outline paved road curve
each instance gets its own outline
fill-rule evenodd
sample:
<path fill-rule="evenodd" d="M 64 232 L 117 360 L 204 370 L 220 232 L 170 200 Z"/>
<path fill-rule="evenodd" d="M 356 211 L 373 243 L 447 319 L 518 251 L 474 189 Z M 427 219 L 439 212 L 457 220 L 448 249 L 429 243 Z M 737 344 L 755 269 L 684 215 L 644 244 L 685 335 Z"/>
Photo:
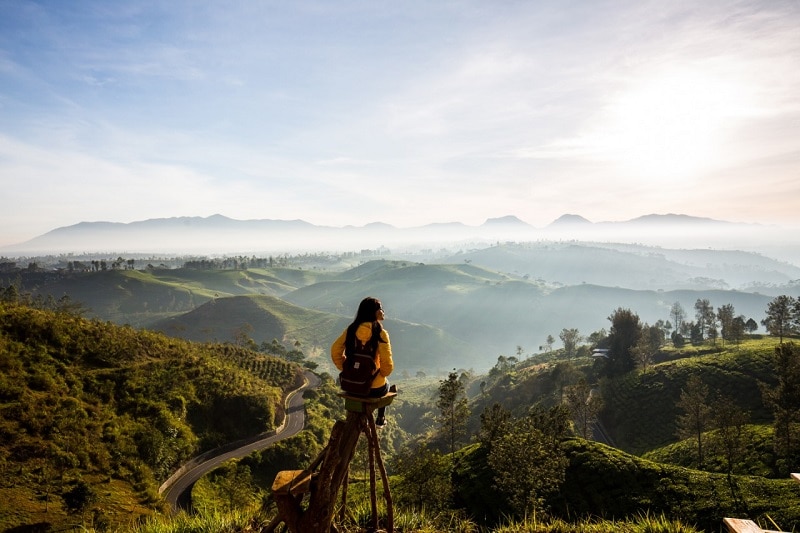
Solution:
<path fill-rule="evenodd" d="M 163 495 L 173 510 L 186 509 L 190 507 L 190 494 L 192 485 L 204 475 L 229 459 L 240 458 L 267 447 L 280 440 L 293 436 L 303 429 L 305 421 L 303 390 L 319 387 L 320 379 L 311 372 L 305 371 L 305 383 L 301 387 L 290 393 L 287 403 L 287 412 L 283 426 L 277 430 L 226 445 L 204 453 L 192 459 L 184 465 L 160 487 L 159 493 Z"/>

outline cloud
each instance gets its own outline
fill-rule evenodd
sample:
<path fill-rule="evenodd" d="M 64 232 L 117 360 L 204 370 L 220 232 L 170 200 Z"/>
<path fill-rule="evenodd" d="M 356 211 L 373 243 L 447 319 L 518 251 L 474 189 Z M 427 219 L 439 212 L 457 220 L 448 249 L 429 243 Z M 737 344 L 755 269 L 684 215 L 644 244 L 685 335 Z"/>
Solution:
<path fill-rule="evenodd" d="M 237 218 L 301 218 L 326 224 L 364 224 L 378 219 L 402 226 L 452 220 L 479 223 L 490 217 L 514 214 L 540 225 L 570 211 L 598 220 L 631 217 L 650 212 L 679 212 L 697 196 L 725 219 L 724 213 L 793 216 L 782 202 L 799 198 L 789 183 L 797 176 L 800 41 L 795 38 L 800 9 L 795 2 L 606 2 L 407 3 L 339 2 L 197 4 L 193 2 L 16 6 L 0 24 L 1 175 L 4 181 L 23 179 L 36 188 L 13 184 L 21 211 L 2 220 L 18 227 L 23 219 L 41 228 L 103 218 L 125 221 L 161 216 L 225 214 Z M 765 189 L 759 212 L 747 205 L 747 187 L 755 182 Z M 662 181 L 680 176 L 674 191 L 661 188 Z M 743 186 L 725 185 L 736 178 Z"/>

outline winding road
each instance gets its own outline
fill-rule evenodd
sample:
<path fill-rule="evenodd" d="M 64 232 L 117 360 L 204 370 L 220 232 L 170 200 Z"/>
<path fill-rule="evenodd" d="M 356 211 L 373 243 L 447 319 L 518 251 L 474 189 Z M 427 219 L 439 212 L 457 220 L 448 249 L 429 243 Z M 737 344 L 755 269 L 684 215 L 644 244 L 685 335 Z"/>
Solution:
<path fill-rule="evenodd" d="M 312 389 L 318 387 L 320 383 L 319 377 L 306 370 L 304 384 L 299 388 L 289 393 L 287 397 L 287 406 L 286 415 L 282 426 L 273 431 L 257 435 L 251 438 L 240 440 L 204 453 L 190 460 L 176 471 L 159 489 L 159 494 L 162 494 L 173 510 L 189 509 L 191 505 L 191 486 L 204 475 L 229 459 L 240 458 L 256 451 L 264 449 L 278 441 L 292 436 L 298 433 L 303 429 L 305 422 L 305 413 L 303 403 L 303 392 L 307 389 Z"/>

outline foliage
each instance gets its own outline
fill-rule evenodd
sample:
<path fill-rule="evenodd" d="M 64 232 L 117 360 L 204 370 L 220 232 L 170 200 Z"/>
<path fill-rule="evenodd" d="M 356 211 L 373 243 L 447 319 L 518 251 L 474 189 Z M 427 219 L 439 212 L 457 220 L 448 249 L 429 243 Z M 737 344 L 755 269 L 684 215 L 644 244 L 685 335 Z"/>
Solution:
<path fill-rule="evenodd" d="M 439 512 L 448 508 L 451 501 L 451 462 L 450 458 L 424 444 L 416 447 L 410 446 L 400 450 L 392 459 L 391 469 L 402 474 L 394 484 L 392 490 L 398 504 L 404 504 L 411 509 Z"/>
<path fill-rule="evenodd" d="M 488 457 L 488 462 L 494 473 L 494 482 L 496 487 L 505 497 L 516 517 L 522 517 L 531 512 L 535 513 L 547 510 L 545 501 L 559 490 L 564 478 L 566 459 L 559 443 L 566 432 L 567 422 L 567 412 L 557 406 L 547 411 L 536 409 L 528 416 L 514 421 L 510 424 L 509 431 L 493 441 Z"/>
<path fill-rule="evenodd" d="M 680 397 L 676 405 L 682 411 L 676 420 L 677 426 L 677 436 L 684 438 L 694 438 L 696 443 L 697 463 L 701 469 L 703 465 L 703 440 L 704 432 L 708 430 L 711 422 L 711 415 L 712 411 L 708 401 L 709 390 L 698 375 L 690 375 L 687 381 L 685 388 L 681 390 Z"/>
<path fill-rule="evenodd" d="M 795 482 L 788 479 L 773 480 L 750 476 L 726 476 L 650 462 L 603 445 L 573 438 L 566 443 L 566 454 L 570 461 L 560 495 L 550 503 L 559 516 L 581 516 L 594 514 L 601 510 L 604 516 L 618 518 L 633 517 L 642 512 L 667 515 L 674 520 L 681 520 L 708 531 L 717 531 L 724 516 L 734 516 L 751 519 L 765 525 L 769 516 L 789 531 L 800 524 L 800 504 L 797 500 Z"/>
<path fill-rule="evenodd" d="M 258 378 L 240 367 L 244 361 L 257 355 L 237 347 L 192 344 L 150 332 L 89 320 L 64 312 L 47 311 L 4 302 L 0 306 L 0 455 L 3 471 L 17 473 L 2 482 L 2 487 L 12 486 L 18 494 L 70 494 L 68 501 L 80 501 L 72 491 L 73 481 L 82 480 L 96 495 L 95 509 L 114 507 L 117 501 L 129 501 L 129 507 L 139 509 L 140 504 L 156 509 L 160 507 L 156 489 L 183 460 L 213 445 L 271 429 L 282 417 L 282 393 L 293 387 L 300 369 L 283 361 Z M 56 506 L 50 506 L 48 520 L 66 520 Z M 28 511 L 14 519 L 26 523 L 41 515 Z M 103 483 L 114 483 L 115 491 L 98 488 Z M 38 509 L 45 512 L 47 497 Z"/>
<path fill-rule="evenodd" d="M 601 381 L 600 386 L 604 404 L 600 417 L 609 433 L 613 435 L 616 445 L 627 451 L 641 453 L 673 442 L 677 434 L 679 411 L 678 402 L 690 376 L 695 375 L 707 386 L 712 397 L 721 392 L 736 391 L 735 403 L 749 414 L 753 422 L 772 421 L 772 413 L 762 400 L 760 383 L 770 388 L 776 384 L 777 378 L 771 354 L 777 341 L 769 338 L 749 340 L 738 346 L 729 345 L 727 350 L 711 350 L 692 347 L 681 351 L 682 358 L 674 351 L 665 351 L 663 356 L 666 361 L 656 364 L 644 373 L 632 373 Z"/>
<path fill-rule="evenodd" d="M 451 454 L 455 451 L 455 443 L 465 432 L 466 424 L 469 414 L 468 402 L 466 397 L 464 385 L 457 372 L 450 372 L 447 379 L 440 380 L 439 395 L 437 406 L 440 412 L 439 422 L 441 426 L 443 435 L 448 439 Z"/>
<path fill-rule="evenodd" d="M 800 349 L 793 343 L 781 344 L 776 347 L 772 360 L 777 376 L 777 384 L 773 387 L 763 386 L 762 390 L 765 401 L 772 409 L 774 417 L 775 438 L 774 442 L 776 454 L 781 460 L 782 464 L 781 470 L 786 474 L 795 471 L 800 465 Z"/>
<path fill-rule="evenodd" d="M 622 375 L 634 369 L 635 363 L 632 350 L 639 340 L 641 330 L 640 317 L 629 309 L 618 308 L 608 319 L 612 322 L 608 340 L 610 349 L 607 367 L 608 376 L 615 376 Z"/>
<path fill-rule="evenodd" d="M 769 303 L 765 318 L 762 323 L 770 334 L 779 337 L 781 344 L 785 337 L 798 332 L 800 329 L 800 300 L 790 296 L 784 295 L 780 295 Z"/>
<path fill-rule="evenodd" d="M 494 403 L 490 407 L 486 407 L 480 417 L 481 421 L 481 425 L 477 437 L 477 439 L 483 447 L 490 451 L 494 442 L 498 441 L 501 436 L 507 433 L 512 422 L 511 417 L 511 412 L 498 403 Z"/>
<path fill-rule="evenodd" d="M 569 388 L 566 397 L 566 403 L 570 412 L 576 433 L 580 436 L 587 439 L 593 436 L 593 428 L 602 405 L 602 400 L 597 394 L 593 394 L 590 386 L 583 377 L 575 385 Z"/>

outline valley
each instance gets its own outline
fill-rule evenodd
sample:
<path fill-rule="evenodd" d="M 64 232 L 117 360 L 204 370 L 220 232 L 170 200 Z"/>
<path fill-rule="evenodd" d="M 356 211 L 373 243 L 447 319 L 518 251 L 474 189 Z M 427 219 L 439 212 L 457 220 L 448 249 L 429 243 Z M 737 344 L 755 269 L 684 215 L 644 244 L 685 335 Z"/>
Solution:
<path fill-rule="evenodd" d="M 323 383 L 306 401 L 307 425 L 297 436 L 221 467 L 197 481 L 190 498 L 211 507 L 226 506 L 221 490 L 237 479 L 248 480 L 240 505 L 263 496 L 276 472 L 287 464 L 300 466 L 323 446 L 332 420 L 341 413 L 328 354 L 330 343 L 350 322 L 358 302 L 366 295 L 379 296 L 385 308 L 397 367 L 391 379 L 401 390 L 382 440 L 395 475 L 404 476 L 395 458 L 421 445 L 451 462 L 454 491 L 450 501 L 493 524 L 516 512 L 498 486 L 476 498 L 476 486 L 493 487 L 489 447 L 502 441 L 486 440 L 487 412 L 508 413 L 508 437 L 535 412 L 565 406 L 583 381 L 602 399 L 596 414 L 617 449 L 584 438 L 572 421 L 561 449 L 566 470 L 561 493 L 547 496 L 547 508 L 561 518 L 576 512 L 629 519 L 644 509 L 695 525 L 702 531 L 716 530 L 723 516 L 770 517 L 788 528 L 800 522 L 795 485 L 787 479 L 795 459 L 778 445 L 775 408 L 764 391 L 783 387 L 774 355 L 779 345 L 762 324 L 776 295 L 797 295 L 800 269 L 750 252 L 653 249 L 647 246 L 574 243 L 499 243 L 484 248 L 377 257 L 370 253 L 259 257 L 114 259 L 83 258 L 35 258 L 34 267 L 0 269 L 3 302 L 2 361 L 7 373 L 3 394 L 4 468 L 20 471 L 19 483 L 2 486 L 3 493 L 19 500 L 22 511 L 0 516 L 0 525 L 47 518 L 34 502 L 50 489 L 64 493 L 87 486 L 95 496 L 105 480 L 121 488 L 86 504 L 108 523 L 117 523 L 120 505 L 138 506 L 140 516 L 161 516 L 162 504 L 153 490 L 191 455 L 258 432 L 255 425 L 234 423 L 245 413 L 269 413 L 256 424 L 263 430 L 281 411 L 277 389 L 289 390 L 304 367 L 316 371 Z M 746 416 L 747 425 L 737 425 L 752 450 L 731 463 L 720 450 L 717 422 L 707 425 L 708 458 L 699 461 L 691 438 L 681 438 L 681 400 L 692 375 L 708 386 L 706 401 L 712 413 L 722 398 Z M 436 405 L 439 385 L 455 376 L 462 384 L 469 411 L 455 452 L 449 455 Z M 590 350 L 618 346 L 627 315 L 635 316 L 637 337 L 652 329 L 661 340 L 646 360 L 632 360 L 630 369 L 611 366 Z M 693 340 L 698 301 L 756 327 L 736 334 L 722 321 Z M 67 412 L 82 436 L 53 440 L 51 427 L 64 431 Z M 101 451 L 83 455 L 83 441 L 100 437 L 114 460 Z M 53 507 L 60 524 L 71 521 L 66 502 Z M 89 423 L 80 413 L 101 413 L 102 427 Z M 32 405 L 51 413 L 37 423 Z M 399 502 L 408 501 L 404 481 L 398 487 Z M 272 383 L 262 397 L 258 379 Z M 574 331 L 574 345 L 567 346 L 565 332 Z M 145 431 L 154 412 L 160 421 Z M 66 381 L 56 376 L 69 368 Z"/>

